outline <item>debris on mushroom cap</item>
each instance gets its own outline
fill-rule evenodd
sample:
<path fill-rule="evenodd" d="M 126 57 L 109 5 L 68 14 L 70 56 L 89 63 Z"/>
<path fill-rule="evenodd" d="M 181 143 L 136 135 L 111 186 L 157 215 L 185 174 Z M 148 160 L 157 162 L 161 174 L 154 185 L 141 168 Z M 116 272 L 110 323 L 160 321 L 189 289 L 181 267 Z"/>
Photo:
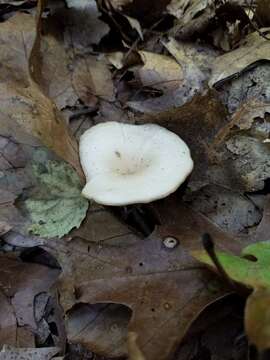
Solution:
<path fill-rule="evenodd" d="M 172 132 L 160 126 L 154 124 L 138 125 L 133 125 L 114 122 L 108 122 L 93 126 L 80 137 L 80 160 L 87 182 L 83 190 L 82 195 L 101 204 L 116 206 L 140 203 L 146 203 L 166 197 L 173 192 L 182 184 L 193 169 L 193 163 L 188 147 L 181 138 Z"/>

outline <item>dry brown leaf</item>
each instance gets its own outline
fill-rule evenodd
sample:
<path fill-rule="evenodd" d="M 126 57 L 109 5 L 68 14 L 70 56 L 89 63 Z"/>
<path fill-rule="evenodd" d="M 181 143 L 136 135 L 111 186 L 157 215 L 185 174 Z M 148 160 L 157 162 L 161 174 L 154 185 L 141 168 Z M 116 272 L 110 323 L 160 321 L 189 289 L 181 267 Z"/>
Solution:
<path fill-rule="evenodd" d="M 181 67 L 175 60 L 170 57 L 165 55 L 157 54 L 145 51 L 139 51 L 139 55 L 140 55 L 144 65 L 135 72 L 135 73 L 139 78 L 143 86 L 148 86 L 162 90 L 166 93 L 166 92 L 175 90 L 182 84 L 183 80 L 183 72 Z"/>
<path fill-rule="evenodd" d="M 202 12 L 204 10 L 209 6 L 213 4 L 213 0 L 172 0 L 168 6 L 167 7 L 168 12 L 172 15 L 179 19 L 184 24 L 185 24 L 191 21 L 197 14 Z"/>
<path fill-rule="evenodd" d="M 32 330 L 36 330 L 36 323 L 34 317 L 34 313 L 33 309 L 35 296 L 40 293 L 48 291 L 48 290 L 56 280 L 59 274 L 58 270 L 51 269 L 44 266 L 35 264 L 23 263 L 14 258 L 10 258 L 2 254 L 1 259 L 2 270 L 1 273 L 1 290 L 10 300 L 16 315 L 17 323 L 20 326 L 29 326 Z"/>
<path fill-rule="evenodd" d="M 127 346 L 126 341 L 127 339 L 128 325 L 131 315 L 131 310 L 124 306 L 116 304 L 97 304 L 93 305 L 87 304 L 78 304 L 75 309 L 71 310 L 67 315 L 66 330 L 68 339 L 70 343 L 81 344 L 81 345 L 89 348 L 90 344 L 94 344 L 95 352 L 99 354 L 103 354 L 110 353 L 110 357 L 118 357 L 127 352 Z"/>
<path fill-rule="evenodd" d="M 270 26 L 270 4 L 268 0 L 257 0 L 257 3 L 256 10 L 255 14 L 259 21 L 260 25 L 265 26 Z"/>
<path fill-rule="evenodd" d="M 259 32 L 255 31 L 247 36 L 240 44 L 238 48 L 232 51 L 221 56 L 217 57 L 213 64 L 213 72 L 211 77 L 209 81 L 209 85 L 212 86 L 216 85 L 220 82 L 234 76 L 237 76 L 249 66 L 260 60 L 270 60 L 269 54 L 270 52 L 270 41 L 261 36 Z M 264 29 L 262 30 L 265 34 L 269 33 L 269 29 Z"/>
<path fill-rule="evenodd" d="M 215 1 L 211 0 L 172 0 L 167 7 L 167 11 L 172 15 L 176 17 L 177 19 L 175 27 L 172 31 L 182 38 L 192 35 L 194 33 L 198 33 L 208 25 L 210 19 L 215 16 Z"/>
<path fill-rule="evenodd" d="M 42 61 L 39 65 L 41 71 L 40 84 L 45 94 L 52 100 L 53 100 L 59 110 L 63 109 L 67 106 L 74 106 L 78 99 L 78 95 L 73 88 L 72 79 L 72 59 L 70 59 L 66 50 L 62 39 L 50 33 L 41 36 L 40 50 Z"/>
<path fill-rule="evenodd" d="M 0 295 L 1 309 L 0 316 L 1 320 L 0 335 L 0 347 L 6 344 L 18 347 L 22 346 L 29 347 L 34 346 L 34 335 L 37 330 L 37 324 L 34 313 L 35 301 L 38 294 L 48 292 L 50 288 L 56 281 L 59 274 L 58 270 L 51 269 L 41 265 L 27 263 L 23 263 L 11 255 L 0 255 L 1 266 L 0 283 Z"/>
<path fill-rule="evenodd" d="M 132 3 L 134 1 L 132 0 L 112 0 L 111 3 L 114 8 L 117 9 L 121 10 L 122 8 L 123 7 Z"/>
<path fill-rule="evenodd" d="M 194 96 L 192 100 L 180 107 L 179 107 L 153 115 L 145 115 L 136 119 L 136 123 L 156 123 L 167 128 L 180 136 L 187 143 L 191 150 L 192 157 L 195 163 L 195 167 L 193 172 L 191 175 L 191 181 L 189 182 L 189 186 L 195 186 L 196 183 L 203 183 L 206 178 L 206 173 L 210 162 L 208 150 L 215 138 L 217 133 L 221 130 L 226 123 L 227 112 L 225 108 L 218 98 L 216 93 L 211 91 L 204 93 L 206 94 Z M 198 124 L 200 124 L 200 131 L 198 134 Z"/>
<path fill-rule="evenodd" d="M 115 91 L 110 70 L 108 68 L 108 64 L 105 58 L 100 58 L 93 56 L 86 56 L 88 57 L 79 58 L 74 65 L 74 70 L 72 82 L 76 92 L 85 105 L 94 106 L 99 98 L 104 99 L 108 101 L 115 101 Z"/>
<path fill-rule="evenodd" d="M 217 134 L 215 139 L 213 143 L 213 147 L 217 147 L 224 142 L 229 135 L 234 132 L 235 128 L 242 130 L 248 130 L 251 128 L 255 118 L 260 118 L 264 119 L 266 113 L 270 113 L 270 104 L 264 103 L 255 99 L 250 99 L 241 105 L 233 115 L 229 123 L 220 130 Z"/>
<path fill-rule="evenodd" d="M 0 360 L 18 360 L 22 359 L 27 360 L 50 360 L 59 352 L 59 348 L 55 347 L 33 348 L 15 348 L 11 346 L 4 346 L 0 353 Z"/>
<path fill-rule="evenodd" d="M 65 25 L 65 36 L 67 40 L 68 45 L 72 47 L 76 51 L 85 53 L 90 49 L 93 44 L 98 44 L 104 35 L 105 36 L 109 31 L 108 25 L 99 19 L 100 15 L 101 15 L 99 11 L 95 0 L 68 0 L 67 4 L 70 9 L 61 8 L 58 13 Z"/>
<path fill-rule="evenodd" d="M 170 214 L 170 221 L 146 239 L 140 239 L 133 234 L 123 236 L 123 228 L 118 236 L 100 238 L 99 234 L 88 232 L 87 239 L 75 237 L 67 243 L 62 241 L 45 245 L 49 252 L 53 252 L 61 265 L 63 272 L 59 285 L 62 307 L 71 314 L 76 310 L 75 304 L 117 303 L 125 305 L 132 309 L 133 315 L 129 324 L 129 330 L 138 333 L 138 345 L 147 359 L 167 359 L 184 335 L 191 322 L 208 303 L 213 301 L 224 293 L 220 288 L 212 292 L 207 284 L 213 284 L 207 272 L 197 267 L 196 263 L 190 258 L 183 245 L 189 248 L 201 246 L 201 234 L 207 230 L 215 237 L 216 241 L 227 249 L 231 246 L 231 250 L 237 252 L 242 245 L 235 244 L 233 240 L 204 218 L 183 207 L 179 210 L 175 209 Z M 95 351 L 103 349 L 103 355 L 110 356 L 116 350 L 106 343 L 102 346 L 89 335 L 90 328 L 88 326 L 88 336 L 83 336 L 85 346 Z M 101 228 L 102 220 L 109 234 L 111 227 L 115 227 L 114 218 L 109 221 L 105 210 L 88 214 L 95 219 L 98 215 Z M 163 242 L 164 238 L 175 235 L 180 244 L 173 249 L 167 249 Z M 171 205 L 165 202 L 165 208 Z M 80 341 L 77 335 L 76 339 Z"/>
<path fill-rule="evenodd" d="M 270 110 L 269 104 L 261 102 L 255 99 L 250 99 L 244 103 L 233 115 L 230 121 L 222 128 L 218 131 L 214 140 L 209 149 L 209 154 L 217 158 L 217 166 L 223 163 L 221 175 L 217 181 L 220 183 L 221 181 L 229 187 L 238 191 L 254 191 L 263 189 L 265 185 L 265 181 L 269 176 L 269 155 L 270 153 L 269 146 L 268 117 L 266 115 Z"/>
<path fill-rule="evenodd" d="M 4 63 L 6 68 L 2 73 L 0 91 L 1 110 L 0 115 L 0 128 L 6 136 L 20 137 L 21 133 L 25 132 L 40 139 L 43 143 L 72 165 L 83 177 L 81 170 L 78 154 L 76 141 L 72 138 L 62 117 L 55 105 L 50 99 L 43 94 L 41 89 L 37 83 L 33 80 L 32 75 L 37 79 L 39 70 L 38 56 L 39 36 L 35 41 L 36 27 L 34 18 L 30 15 L 19 13 L 0 25 L 0 38 L 1 42 L 0 47 L 1 59 Z M 5 45 L 12 42 L 12 47 Z"/>
<path fill-rule="evenodd" d="M 209 59 L 216 55 L 206 48 L 197 48 L 193 45 L 189 44 L 179 43 L 171 38 L 169 41 L 163 44 L 175 59 L 175 60 L 167 56 L 155 54 L 143 51 L 139 52 L 145 64 L 141 69 L 137 70 L 137 74 L 141 80 L 143 85 L 164 91 L 161 96 L 144 100 L 134 101 L 129 101 L 128 104 L 131 108 L 144 113 L 155 113 L 177 107 L 182 105 L 191 99 L 196 94 L 202 92 L 210 72 L 209 63 Z"/>
<path fill-rule="evenodd" d="M 0 184 L 0 234 L 3 235 L 14 227 L 19 228 L 25 221 L 24 217 L 19 212 L 14 205 L 15 198 L 22 192 L 22 189 L 31 185 L 31 180 L 25 168 L 26 164 L 29 159 L 26 149 L 32 149 L 30 146 L 17 144 L 10 138 L 0 136 L 0 169 L 1 173 Z"/>
<path fill-rule="evenodd" d="M 145 360 L 145 358 L 144 356 L 140 350 L 137 344 L 137 334 L 133 332 L 129 332 L 128 337 L 128 348 L 129 360 Z"/>
<path fill-rule="evenodd" d="M 0 330 L 0 346 L 4 344 L 12 345 L 16 346 L 17 330 L 17 324 L 16 319 L 13 308 L 12 307 L 9 300 L 5 294 L 1 291 L 0 292 L 0 321 L 1 325 Z"/>

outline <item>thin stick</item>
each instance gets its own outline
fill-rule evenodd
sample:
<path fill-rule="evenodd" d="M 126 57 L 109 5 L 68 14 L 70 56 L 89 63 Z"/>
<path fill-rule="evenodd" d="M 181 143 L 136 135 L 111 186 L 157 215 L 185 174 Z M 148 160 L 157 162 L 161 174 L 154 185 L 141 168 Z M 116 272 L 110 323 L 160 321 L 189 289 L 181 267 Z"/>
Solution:
<path fill-rule="evenodd" d="M 229 285 L 231 287 L 235 289 L 236 287 L 235 283 L 232 281 L 224 269 L 218 258 L 216 254 L 214 241 L 210 235 L 211 234 L 206 233 L 204 235 L 203 233 L 202 240 L 203 246 L 205 250 L 208 254 L 212 261 L 216 267 L 219 273 L 222 277 Z"/>

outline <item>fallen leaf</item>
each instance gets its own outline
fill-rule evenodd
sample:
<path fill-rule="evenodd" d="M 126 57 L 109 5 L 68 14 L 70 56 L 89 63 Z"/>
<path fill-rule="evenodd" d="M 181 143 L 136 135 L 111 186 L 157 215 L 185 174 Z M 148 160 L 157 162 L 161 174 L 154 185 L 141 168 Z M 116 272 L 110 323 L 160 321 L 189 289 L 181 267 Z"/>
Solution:
<path fill-rule="evenodd" d="M 90 344 L 94 344 L 92 350 L 99 354 L 106 354 L 110 353 L 110 357 L 117 357 L 124 353 L 127 353 L 127 331 L 128 325 L 131 315 L 131 310 L 121 305 L 115 304 L 96 304 L 92 305 L 88 304 L 78 304 L 75 308 L 68 312 L 67 316 L 66 327 L 67 336 L 70 343 L 78 344 L 90 348 Z"/>
<path fill-rule="evenodd" d="M 66 37 L 69 38 L 68 43 L 75 49 L 80 52 L 80 51 L 85 52 L 86 49 L 90 47 L 94 44 L 98 44 L 104 35 L 105 36 L 109 31 L 108 25 L 99 19 L 100 15 L 101 15 L 99 11 L 95 0 L 67 0 L 67 4 L 70 9 L 66 10 L 64 8 L 60 10 L 60 14 L 64 15 L 64 22 L 66 25 Z"/>
<path fill-rule="evenodd" d="M 40 139 L 44 144 L 56 152 L 57 155 L 63 158 L 73 166 L 83 178 L 79 160 L 76 141 L 71 136 L 61 115 L 52 101 L 42 93 L 40 86 L 33 80 L 38 78 L 37 73 L 39 72 L 37 59 L 39 51 L 39 37 L 35 38 L 36 32 L 36 26 L 34 18 L 30 15 L 19 13 L 1 24 L 1 42 L 0 46 L 1 60 L 5 64 L 0 81 L 1 81 L 0 92 L 1 109 L 0 116 L 1 130 L 4 129 L 4 136 L 12 136 L 16 139 L 21 137 L 21 133 L 25 132 Z M 12 41 L 13 47 L 7 46 Z"/>
<path fill-rule="evenodd" d="M 191 155 L 195 163 L 195 167 L 191 175 L 189 186 L 193 188 L 199 187 L 206 182 L 207 176 L 207 172 L 210 162 L 208 149 L 211 145 L 215 138 L 217 133 L 227 124 L 226 120 L 227 114 L 226 109 L 218 98 L 217 93 L 210 91 L 208 91 L 203 94 L 194 96 L 192 100 L 182 106 L 166 111 L 151 115 L 149 114 L 136 118 L 136 123 L 155 123 L 165 127 L 179 135 L 187 144 L 191 151 Z M 198 123 L 200 123 L 200 131 L 198 134 Z M 198 136 L 194 136 L 195 132 Z"/>
<path fill-rule="evenodd" d="M 59 351 L 60 350 L 56 347 L 34 348 L 33 349 L 29 348 L 14 348 L 10 346 L 4 346 L 0 353 L 0 360 L 9 360 L 11 359 L 18 360 L 22 359 L 27 360 L 51 360 Z"/>
<path fill-rule="evenodd" d="M 209 81 L 210 86 L 218 85 L 222 82 L 233 77 L 237 77 L 250 66 L 258 61 L 265 60 L 270 60 L 269 53 L 270 45 L 269 41 L 263 37 L 256 31 L 246 36 L 246 37 L 239 46 L 238 48 L 226 54 L 217 57 L 213 64 L 213 72 L 211 77 Z M 262 30 L 267 34 L 269 30 Z"/>
<path fill-rule="evenodd" d="M 143 86 L 147 86 L 159 89 L 164 91 L 164 93 L 175 90 L 182 84 L 183 80 L 183 72 L 181 66 L 172 58 L 167 56 L 144 51 L 139 51 L 139 55 L 140 55 L 144 65 L 135 72 L 135 73 L 139 78 Z"/>
<path fill-rule="evenodd" d="M 89 56 L 83 57 L 78 59 L 74 65 L 74 71 L 72 79 L 73 85 L 78 96 L 84 103 L 86 105 L 90 106 L 94 106 L 97 102 L 99 98 L 112 102 L 115 100 L 115 91 L 110 70 L 109 70 L 107 61 L 101 57 Z"/>
<path fill-rule="evenodd" d="M 128 342 L 129 352 L 128 350 L 129 356 L 129 360 L 145 360 L 145 358 L 141 351 L 140 350 L 137 345 L 137 334 L 133 332 L 130 332 L 128 335 Z"/>
<path fill-rule="evenodd" d="M 270 26 L 270 15 L 269 17 L 270 11 L 270 5 L 268 1 L 266 0 L 257 0 L 257 3 L 255 15 L 259 20 L 260 25 L 265 26 Z"/>
<path fill-rule="evenodd" d="M 4 294 L 1 290 L 0 292 L 0 321 L 1 325 L 0 332 L 0 346 L 4 344 L 7 344 L 16 346 L 17 330 L 17 324 L 15 314 L 11 304 L 10 303 L 8 298 Z"/>
<path fill-rule="evenodd" d="M 123 14 L 124 17 L 126 18 L 130 25 L 132 29 L 135 29 L 139 35 L 142 41 L 144 38 L 143 33 L 141 27 L 141 26 L 138 20 L 134 18 Z"/>
<path fill-rule="evenodd" d="M 235 128 L 242 130 L 249 130 L 252 126 L 254 122 L 255 118 L 260 118 L 264 119 L 266 113 L 270 113 L 270 105 L 256 99 L 250 99 L 242 104 L 233 114 L 231 119 L 229 123 L 222 128 L 217 134 L 213 144 L 214 147 L 217 147 L 225 141 L 230 135 Z"/>
<path fill-rule="evenodd" d="M 262 216 L 261 212 L 252 200 L 238 192 L 230 189 L 218 186 L 214 185 L 207 185 L 200 189 L 189 194 L 186 194 L 184 198 L 194 210 L 203 214 L 225 231 L 231 234 L 236 235 L 246 232 L 256 226 L 260 221 Z"/>
<path fill-rule="evenodd" d="M 224 294 L 224 290 L 215 288 L 215 282 L 191 260 L 184 246 L 189 248 L 201 246 L 201 233 L 208 230 L 227 248 L 239 249 L 239 245 L 235 243 L 214 225 L 210 223 L 205 219 L 183 207 L 170 213 L 170 221 L 155 232 L 148 238 L 143 240 L 131 233 L 128 238 L 123 232 L 108 238 L 101 238 L 98 233 L 89 231 L 87 239 L 80 237 L 75 237 L 67 243 L 61 240 L 57 242 L 51 241 L 45 245 L 45 249 L 54 254 L 59 262 L 63 270 L 59 285 L 60 300 L 64 310 L 72 314 L 78 304 L 116 303 L 128 306 L 133 312 L 129 325 L 129 330 L 138 333 L 138 345 L 147 359 L 166 359 L 175 349 L 176 344 L 180 342 L 191 322 L 205 306 Z M 85 346 L 95 351 L 101 348 L 96 340 L 92 342 L 88 326 L 87 331 L 88 335 L 83 337 Z M 164 238 L 175 235 L 179 245 L 172 249 L 167 248 L 164 244 Z M 103 215 L 109 235 L 110 228 L 115 226 L 113 217 L 109 222 L 106 213 L 103 209 L 98 214 L 101 222 Z M 102 354 L 108 356 L 116 351 L 115 347 L 110 347 L 106 342 L 102 347 L 108 351 Z M 95 211 L 88 216 L 98 216 Z M 168 225 L 173 221 L 172 227 Z M 76 332 L 80 334 L 79 327 Z M 189 283 L 188 287 L 183 285 Z"/>
<path fill-rule="evenodd" d="M 0 316 L 1 320 L 0 339 L 0 346 L 7 344 L 19 347 L 24 345 L 28 347 L 33 345 L 34 340 L 34 336 L 37 330 L 37 324 L 34 315 L 35 300 L 37 295 L 41 293 L 46 293 L 55 282 L 59 274 L 59 270 L 51 269 L 45 266 L 35 264 L 23 263 L 13 256 L 1 255 L 0 258 L 1 263 L 0 288 L 0 295 L 1 309 Z"/>
<path fill-rule="evenodd" d="M 269 313 L 270 292 L 269 288 L 270 284 L 269 279 L 269 268 L 270 246 L 269 241 L 267 242 L 257 242 L 246 247 L 242 252 L 242 257 L 238 257 L 227 253 L 217 252 L 217 256 L 220 263 L 228 275 L 232 280 L 254 289 L 247 301 L 245 312 L 245 326 L 249 339 L 252 344 L 255 344 L 260 351 L 268 349 L 270 346 L 269 327 L 270 311 Z M 199 260 L 213 267 L 213 264 L 208 255 L 202 252 L 197 252 L 193 251 L 193 256 Z"/>
<path fill-rule="evenodd" d="M 132 0 L 112 0 L 111 2 L 113 7 L 120 10 L 125 6 L 128 5 L 134 1 Z"/>
<path fill-rule="evenodd" d="M 144 86 L 149 86 L 163 91 L 162 95 L 158 97 L 148 99 L 129 101 L 128 104 L 131 108 L 144 113 L 155 113 L 163 111 L 183 105 L 195 95 L 203 90 L 206 78 L 205 74 L 196 63 L 195 50 L 191 51 L 191 46 L 185 45 L 178 43 L 173 39 L 168 42 L 163 44 L 170 53 L 174 56 L 175 60 L 167 56 L 143 51 L 139 52 L 144 63 L 143 67 L 136 71 Z M 203 55 L 201 51 L 200 62 L 202 62 Z M 198 53 L 196 58 L 199 58 Z"/>
<path fill-rule="evenodd" d="M 42 58 L 42 62 L 39 66 L 41 71 L 40 84 L 45 94 L 52 100 L 53 100 L 59 110 L 60 110 L 68 106 L 74 106 L 78 99 L 78 95 L 73 87 L 72 80 L 72 73 L 71 69 L 73 65 L 71 56 L 69 56 L 68 52 L 65 48 L 63 39 L 57 37 L 57 34 L 49 33 L 44 33 L 40 39 L 40 53 Z"/>
<path fill-rule="evenodd" d="M 88 202 L 81 194 L 81 185 L 80 180 L 75 171 L 65 163 L 60 163 L 49 161 L 43 165 L 33 166 L 33 172 L 37 182 L 33 195 L 25 201 L 25 206 L 28 211 L 32 221 L 32 225 L 28 228 L 29 232 L 42 237 L 61 237 L 69 232 L 74 227 L 79 227 L 85 216 L 88 206 Z"/>
<path fill-rule="evenodd" d="M 197 14 L 200 13 L 213 3 L 213 1 L 211 0 L 205 0 L 201 1 L 197 0 L 172 0 L 168 6 L 167 7 L 168 12 L 172 15 L 181 20 L 183 24 L 185 24 L 189 22 L 196 17 Z"/>
<path fill-rule="evenodd" d="M 176 17 L 177 19 L 173 32 L 179 36 L 186 37 L 190 36 L 195 33 L 199 33 L 203 29 L 204 29 L 209 22 L 209 20 L 215 16 L 215 2 L 212 0 L 172 0 L 167 7 L 168 13 Z"/>

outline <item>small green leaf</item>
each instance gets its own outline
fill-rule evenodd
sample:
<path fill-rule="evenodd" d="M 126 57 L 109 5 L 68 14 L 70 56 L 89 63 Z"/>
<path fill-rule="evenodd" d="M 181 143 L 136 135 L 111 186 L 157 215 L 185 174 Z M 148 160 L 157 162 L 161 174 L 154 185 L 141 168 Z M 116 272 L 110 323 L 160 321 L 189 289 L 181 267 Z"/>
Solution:
<path fill-rule="evenodd" d="M 47 161 L 45 165 L 33 165 L 33 173 L 37 183 L 35 191 L 32 197 L 26 200 L 25 204 L 32 220 L 32 224 L 28 229 L 29 232 L 39 236 L 48 238 L 57 236 L 61 237 L 68 233 L 74 227 L 78 228 L 85 217 L 88 206 L 88 201 L 81 196 L 81 187 L 80 180 L 76 172 L 67 164 L 63 162 Z"/>
<path fill-rule="evenodd" d="M 221 252 L 217 252 L 217 256 L 220 263 L 227 274 L 231 279 L 248 287 L 253 288 L 253 291 L 246 302 L 245 315 L 245 329 L 251 343 L 256 345 L 258 350 L 262 351 L 270 347 L 270 327 L 269 323 L 270 319 L 270 241 L 265 242 L 260 242 L 247 246 L 242 252 L 242 257 L 236 256 Z M 214 268 L 215 267 L 207 253 L 203 251 L 195 251 L 191 254 L 198 260 Z"/>
<path fill-rule="evenodd" d="M 231 279 L 252 288 L 265 287 L 268 287 L 270 291 L 270 242 L 260 242 L 247 246 L 242 252 L 242 257 L 236 256 L 221 252 L 217 252 L 217 256 L 221 264 L 228 275 Z M 208 255 L 203 251 L 194 251 L 193 254 L 198 260 L 213 267 L 215 267 Z M 253 260 L 250 260 L 251 256 Z"/>

